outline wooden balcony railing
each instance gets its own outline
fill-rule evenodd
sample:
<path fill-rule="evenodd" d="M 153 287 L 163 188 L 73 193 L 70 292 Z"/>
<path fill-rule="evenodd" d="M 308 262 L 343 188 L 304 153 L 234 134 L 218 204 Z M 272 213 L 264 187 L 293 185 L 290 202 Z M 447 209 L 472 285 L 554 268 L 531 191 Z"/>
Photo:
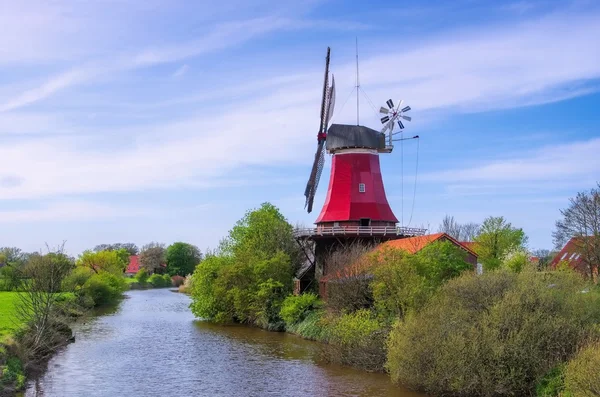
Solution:
<path fill-rule="evenodd" d="M 298 228 L 294 230 L 294 235 L 296 238 L 303 237 L 316 237 L 339 236 L 417 236 L 424 235 L 428 229 L 404 227 L 378 226 L 349 226 L 327 227 L 323 227 L 307 228 Z"/>

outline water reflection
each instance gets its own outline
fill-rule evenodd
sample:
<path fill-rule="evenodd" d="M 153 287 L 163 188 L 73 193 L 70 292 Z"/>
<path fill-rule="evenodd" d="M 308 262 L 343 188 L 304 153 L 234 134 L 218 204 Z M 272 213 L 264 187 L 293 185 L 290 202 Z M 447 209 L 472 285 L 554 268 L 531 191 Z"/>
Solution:
<path fill-rule="evenodd" d="M 386 396 L 415 397 L 420 395 L 401 390 L 394 386 L 385 374 L 371 374 L 349 368 L 321 363 L 318 359 L 319 345 L 288 334 L 271 332 L 239 326 L 219 326 L 194 319 L 188 308 L 190 298 L 165 290 L 130 291 L 127 298 L 117 310 L 100 317 L 75 325 L 76 341 L 58 354 L 48 364 L 48 371 L 36 382 L 30 382 L 25 396 L 162 396 L 175 394 L 185 396 Z"/>

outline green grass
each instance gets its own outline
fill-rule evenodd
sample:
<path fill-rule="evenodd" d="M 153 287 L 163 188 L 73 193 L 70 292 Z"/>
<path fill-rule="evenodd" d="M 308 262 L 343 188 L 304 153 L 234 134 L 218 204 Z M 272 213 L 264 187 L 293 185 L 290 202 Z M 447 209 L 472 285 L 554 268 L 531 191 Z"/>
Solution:
<path fill-rule="evenodd" d="M 18 300 L 18 292 L 0 292 L 0 342 L 7 336 L 11 334 L 20 326 L 17 322 L 15 310 L 15 307 Z"/>
<path fill-rule="evenodd" d="M 136 278 L 132 277 L 124 277 L 124 279 L 127 284 L 131 284 L 136 283 L 138 282 Z"/>

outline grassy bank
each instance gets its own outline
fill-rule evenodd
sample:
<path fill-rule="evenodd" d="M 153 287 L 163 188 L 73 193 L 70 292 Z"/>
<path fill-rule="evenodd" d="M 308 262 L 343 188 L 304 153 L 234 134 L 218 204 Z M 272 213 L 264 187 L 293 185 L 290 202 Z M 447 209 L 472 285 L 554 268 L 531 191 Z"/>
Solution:
<path fill-rule="evenodd" d="M 10 336 L 23 324 L 19 324 L 16 315 L 16 305 L 18 298 L 18 292 L 0 292 L 0 343 L 4 341 L 5 338 Z"/>

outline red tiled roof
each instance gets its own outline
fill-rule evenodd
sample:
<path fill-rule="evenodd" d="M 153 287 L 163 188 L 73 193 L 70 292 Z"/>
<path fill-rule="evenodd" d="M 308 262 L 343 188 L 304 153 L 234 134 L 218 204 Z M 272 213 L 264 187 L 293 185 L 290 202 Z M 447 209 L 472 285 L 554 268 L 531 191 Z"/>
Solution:
<path fill-rule="evenodd" d="M 477 253 L 463 243 L 459 242 L 444 232 L 434 234 L 419 236 L 387 241 L 377 246 L 373 252 L 382 251 L 388 249 L 398 249 L 403 250 L 411 254 L 415 254 L 420 251 L 428 245 L 439 240 L 447 240 L 452 242 L 459 247 L 463 248 L 464 250 L 477 257 Z M 339 279 L 359 274 L 366 267 L 370 267 L 373 262 L 362 258 L 355 263 L 341 271 L 321 277 L 320 282 L 326 282 L 330 280 Z"/>
<path fill-rule="evenodd" d="M 136 274 L 140 269 L 139 255 L 133 255 L 129 257 L 129 263 L 125 272 L 127 274 Z"/>
<path fill-rule="evenodd" d="M 586 265 L 581 255 L 581 251 L 577 242 L 578 238 L 575 237 L 570 239 L 562 249 L 553 259 L 550 263 L 550 268 L 555 268 L 562 261 L 567 262 L 571 268 L 576 269 L 581 269 Z"/>

